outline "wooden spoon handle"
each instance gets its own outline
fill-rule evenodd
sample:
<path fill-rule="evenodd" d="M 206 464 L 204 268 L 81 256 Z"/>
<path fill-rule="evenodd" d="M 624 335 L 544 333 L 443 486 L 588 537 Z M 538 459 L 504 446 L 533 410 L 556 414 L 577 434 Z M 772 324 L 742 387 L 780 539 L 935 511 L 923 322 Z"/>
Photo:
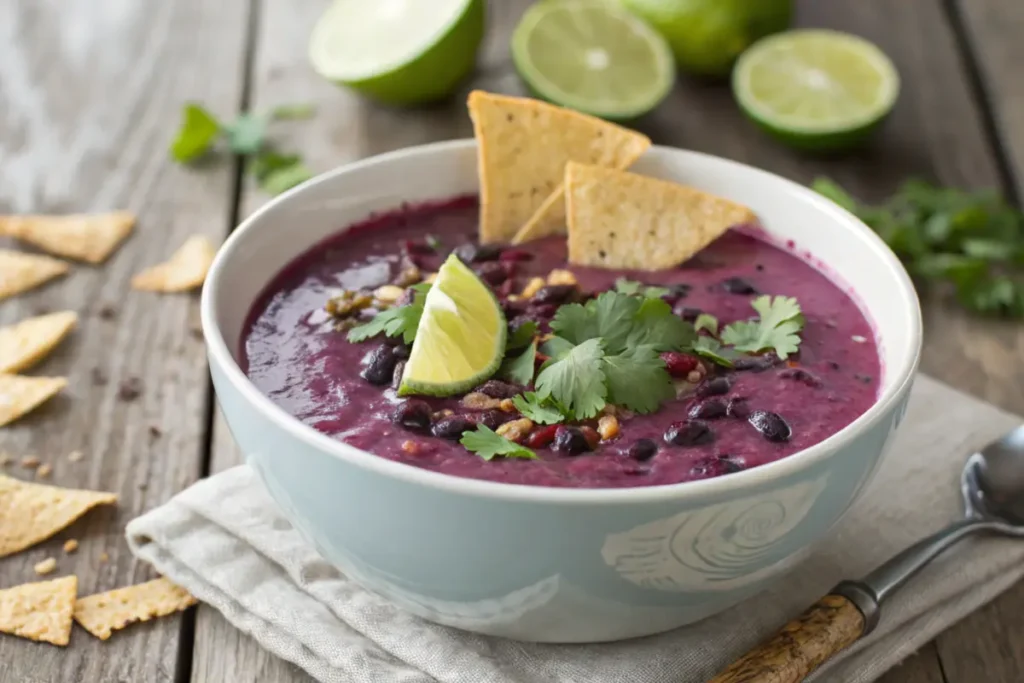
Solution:
<path fill-rule="evenodd" d="M 708 683 L 798 683 L 836 654 L 856 641 L 864 632 L 866 623 L 863 614 L 853 602 L 844 596 L 831 594 L 822 598 L 799 617 L 789 623 L 776 635 L 742 657 L 717 675 Z"/>

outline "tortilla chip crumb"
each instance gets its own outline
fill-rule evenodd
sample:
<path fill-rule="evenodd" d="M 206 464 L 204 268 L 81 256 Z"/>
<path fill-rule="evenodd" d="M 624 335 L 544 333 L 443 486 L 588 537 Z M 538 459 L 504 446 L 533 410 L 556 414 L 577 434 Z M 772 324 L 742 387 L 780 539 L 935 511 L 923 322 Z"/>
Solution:
<path fill-rule="evenodd" d="M 0 374 L 0 427 L 7 425 L 32 411 L 64 389 L 68 383 L 65 377 L 30 377 L 7 374 Z"/>
<path fill-rule="evenodd" d="M 6 633 L 39 642 L 45 642 L 61 646 L 68 645 L 73 622 L 72 618 L 77 590 L 77 577 L 72 575 L 53 580 L 22 585 L 0 591 L 0 633 Z"/>
<path fill-rule="evenodd" d="M 133 623 L 146 621 L 183 610 L 196 603 L 195 598 L 182 588 L 163 578 L 150 582 L 85 597 L 75 601 L 74 619 L 91 634 L 102 640 L 108 640 L 113 631 L 120 630 Z"/>
<path fill-rule="evenodd" d="M 42 478 L 48 478 L 52 473 L 52 466 L 48 464 L 44 463 L 37 468 L 36 472 L 36 476 Z"/>
<path fill-rule="evenodd" d="M 55 216 L 0 216 L 0 235 L 12 237 L 33 245 L 52 254 L 96 264 L 104 261 L 132 231 L 135 223 L 135 216 L 127 212 L 112 212 L 110 213 Z"/>
<path fill-rule="evenodd" d="M 49 557 L 35 564 L 33 569 L 37 575 L 45 575 L 53 572 L 57 566 L 57 562 L 55 558 Z"/>
<path fill-rule="evenodd" d="M 76 325 L 79 316 L 72 311 L 64 311 L 26 319 L 18 323 L 0 328 L 0 373 L 14 373 L 22 371 L 42 361 L 70 332 Z"/>
<path fill-rule="evenodd" d="M 202 286 L 217 250 L 206 236 L 196 235 L 189 238 L 166 262 L 147 269 L 134 276 L 131 282 L 133 289 L 168 293 L 188 291 Z"/>
<path fill-rule="evenodd" d="M 67 262 L 49 257 L 40 255 L 27 254 L 10 250 L 0 249 L 0 301 L 40 286 L 50 280 L 68 272 L 70 266 Z"/>
<path fill-rule="evenodd" d="M 75 539 L 67 539 L 63 545 L 63 549 L 66 554 L 72 554 L 77 550 L 79 546 L 79 542 Z"/>
<path fill-rule="evenodd" d="M 22 458 L 20 462 L 21 467 L 28 469 L 34 469 L 40 467 L 40 460 L 35 455 L 30 455 Z"/>
<path fill-rule="evenodd" d="M 84 456 L 82 452 L 78 450 L 75 450 L 68 454 L 67 459 L 71 462 L 77 462 L 83 459 Z"/>
<path fill-rule="evenodd" d="M 32 546 L 54 535 L 96 506 L 116 503 L 117 497 L 112 493 L 69 489 L 17 480 L 0 474 L 0 558 Z"/>
<path fill-rule="evenodd" d="M 726 199 L 668 181 L 600 167 L 569 163 L 566 167 L 567 207 L 569 232 L 568 245 L 569 263 L 617 269 L 659 270 L 676 266 L 690 258 L 733 226 L 753 222 L 757 218 L 749 208 Z"/>

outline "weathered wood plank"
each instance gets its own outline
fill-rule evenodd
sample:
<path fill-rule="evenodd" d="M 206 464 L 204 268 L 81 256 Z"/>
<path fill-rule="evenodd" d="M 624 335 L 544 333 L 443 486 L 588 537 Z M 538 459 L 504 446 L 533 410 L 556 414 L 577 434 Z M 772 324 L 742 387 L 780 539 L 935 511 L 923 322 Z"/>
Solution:
<path fill-rule="evenodd" d="M 122 538 L 125 522 L 168 499 L 199 476 L 204 455 L 207 376 L 202 341 L 190 332 L 198 320 L 197 296 L 160 296 L 129 291 L 130 276 L 142 266 L 161 261 L 189 235 L 199 232 L 221 240 L 231 211 L 232 175 L 228 166 L 195 175 L 171 166 L 166 151 L 184 101 L 194 97 L 229 115 L 240 101 L 241 65 L 248 6 L 246 0 L 140 3 L 111 0 L 69 4 L 60 0 L 17 0 L 0 6 L 0 211 L 53 212 L 129 208 L 140 215 L 136 232 L 104 266 L 77 266 L 67 278 L 0 305 L 0 322 L 8 323 L 42 310 L 76 309 L 81 318 L 79 330 L 34 374 L 65 374 L 71 382 L 66 393 L 23 421 L 0 431 L 0 449 L 19 455 L 33 453 L 53 466 L 52 483 L 116 491 L 120 497 L 118 508 L 94 512 L 55 539 L 29 551 L 0 560 L 0 588 L 36 579 L 31 566 L 49 555 L 58 558 L 59 574 L 77 573 L 82 595 L 152 578 L 150 569 L 134 560 Z M 0 681 L 172 681 L 178 661 L 182 616 L 175 616 L 131 628 L 104 644 L 78 629 L 66 651 L 0 635 Z M 142 381 L 142 393 L 132 401 L 119 396 L 119 383 L 134 377 Z M 65 556 L 60 547 L 66 537 L 80 540 L 78 553 Z M 81 462 L 69 462 L 67 454 L 78 449 L 86 455 Z M 30 471 L 11 467 L 12 476 L 30 478 Z"/>

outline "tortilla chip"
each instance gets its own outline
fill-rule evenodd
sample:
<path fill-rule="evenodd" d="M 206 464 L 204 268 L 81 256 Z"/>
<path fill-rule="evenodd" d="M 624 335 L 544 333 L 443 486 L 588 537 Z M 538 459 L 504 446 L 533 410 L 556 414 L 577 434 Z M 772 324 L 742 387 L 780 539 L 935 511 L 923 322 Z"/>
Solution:
<path fill-rule="evenodd" d="M 69 489 L 27 482 L 0 475 L 0 558 L 30 547 L 58 533 L 91 509 L 99 505 L 116 504 L 117 498 L 115 494 L 105 492 Z"/>
<path fill-rule="evenodd" d="M 122 629 L 135 622 L 143 622 L 183 610 L 196 603 L 195 598 L 182 588 L 163 578 L 150 582 L 85 597 L 75 602 L 74 619 L 93 635 L 102 640 L 108 640 L 113 631 Z"/>
<path fill-rule="evenodd" d="M 58 276 L 66 273 L 70 267 L 67 262 L 45 256 L 27 254 L 10 250 L 0 249 L 0 300 L 5 299 L 32 289 Z"/>
<path fill-rule="evenodd" d="M 10 374 L 0 374 L 0 428 L 27 414 L 58 393 L 68 384 L 65 377 L 29 377 Z"/>
<path fill-rule="evenodd" d="M 0 373 L 14 373 L 24 370 L 41 361 L 60 343 L 75 326 L 78 318 L 77 314 L 71 311 L 64 311 L 27 319 L 15 324 L 0 328 Z"/>
<path fill-rule="evenodd" d="M 163 292 L 181 292 L 201 287 L 216 253 L 216 249 L 207 237 L 199 235 L 189 238 L 171 257 L 167 262 L 150 268 L 135 275 L 132 280 L 132 287 L 139 290 Z"/>
<path fill-rule="evenodd" d="M 100 214 L 56 216 L 0 216 L 0 236 L 9 236 L 33 245 L 52 254 L 96 264 L 104 261 L 131 232 L 135 223 L 135 216 L 127 211 Z"/>
<path fill-rule="evenodd" d="M 22 585 L 0 591 L 0 633 L 6 633 L 38 642 L 45 642 L 61 646 L 68 645 L 73 622 L 72 618 L 77 591 L 77 577 L 72 575 L 53 580 Z"/>
<path fill-rule="evenodd" d="M 685 186 L 628 172 L 570 163 L 566 168 L 569 263 L 619 269 L 657 270 L 675 266 L 687 260 L 733 226 L 754 221 L 756 217 L 749 207 Z"/>
<path fill-rule="evenodd" d="M 561 200 L 565 165 L 569 160 L 617 168 L 626 168 L 651 145 L 646 136 L 597 118 L 532 99 L 496 95 L 474 90 L 469 96 L 468 105 L 477 141 L 481 199 L 480 238 L 481 243 L 514 241 L 519 242 L 545 235 L 564 232 L 564 208 Z"/>

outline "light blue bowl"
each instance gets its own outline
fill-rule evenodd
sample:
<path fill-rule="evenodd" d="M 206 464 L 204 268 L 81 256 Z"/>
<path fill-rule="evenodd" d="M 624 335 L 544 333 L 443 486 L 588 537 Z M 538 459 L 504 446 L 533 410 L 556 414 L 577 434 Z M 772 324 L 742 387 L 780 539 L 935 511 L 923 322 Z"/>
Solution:
<path fill-rule="evenodd" d="M 755 168 L 693 152 L 654 147 L 635 165 L 637 172 L 672 179 L 749 205 L 772 236 L 810 252 L 839 285 L 853 290 L 876 327 L 884 369 L 878 402 L 852 424 L 820 444 L 777 462 L 720 478 L 667 486 L 617 490 L 572 490 L 510 485 L 451 477 L 382 459 L 324 436 L 285 413 L 250 384 L 237 364 L 240 334 L 249 308 L 271 276 L 314 243 L 374 211 L 477 190 L 475 142 L 455 141 L 402 150 L 349 165 L 316 178 L 276 199 L 247 219 L 222 248 L 206 281 L 201 314 L 215 388 L 224 414 L 238 444 L 288 518 L 326 558 L 352 578 L 409 611 L 436 622 L 478 632 L 541 642 L 587 642 L 616 640 L 660 632 L 699 620 L 762 590 L 824 538 L 870 479 L 902 418 L 919 356 L 921 336 L 920 308 L 908 276 L 888 248 L 856 218 L 802 186 Z"/>

